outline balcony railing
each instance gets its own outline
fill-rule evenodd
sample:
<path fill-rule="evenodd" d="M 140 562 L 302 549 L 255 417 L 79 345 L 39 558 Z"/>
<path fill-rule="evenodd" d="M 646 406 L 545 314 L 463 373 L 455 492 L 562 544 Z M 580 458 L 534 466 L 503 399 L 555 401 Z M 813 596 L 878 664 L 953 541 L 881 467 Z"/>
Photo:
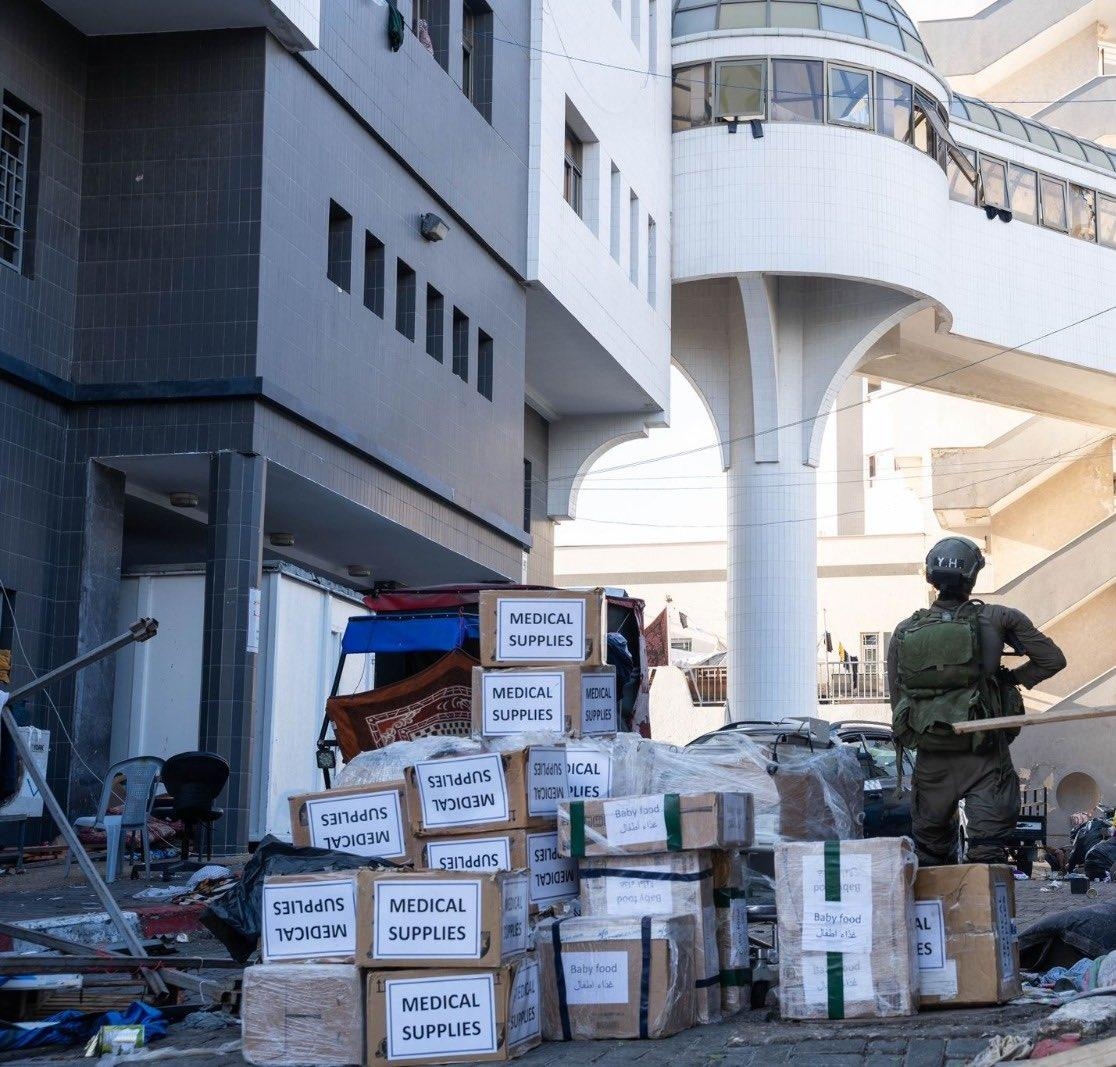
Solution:
<path fill-rule="evenodd" d="M 689 668 L 685 672 L 688 680 L 691 698 L 695 706 L 719 706 L 727 703 L 727 667 L 723 666 L 697 666 Z"/>
<path fill-rule="evenodd" d="M 820 703 L 867 703 L 888 701 L 889 695 L 886 674 L 882 664 L 872 663 L 852 663 L 835 660 L 818 664 L 818 695 Z"/>

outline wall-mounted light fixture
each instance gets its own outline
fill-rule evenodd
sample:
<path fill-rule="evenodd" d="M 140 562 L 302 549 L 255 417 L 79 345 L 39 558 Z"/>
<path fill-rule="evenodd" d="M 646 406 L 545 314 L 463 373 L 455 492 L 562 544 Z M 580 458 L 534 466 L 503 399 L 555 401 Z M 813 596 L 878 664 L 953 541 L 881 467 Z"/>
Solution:
<path fill-rule="evenodd" d="M 268 535 L 269 544 L 274 547 L 293 547 L 295 543 L 295 534 L 288 532 L 273 532 Z"/>
<path fill-rule="evenodd" d="M 420 218 L 420 234 L 426 241 L 435 242 L 443 240 L 449 233 L 449 226 L 439 215 L 432 213 L 425 213 Z"/>
<path fill-rule="evenodd" d="M 347 567 L 347 572 L 350 577 L 355 578 L 370 578 L 372 571 L 368 566 L 354 564 Z"/>
<path fill-rule="evenodd" d="M 197 508 L 199 504 L 199 498 L 197 494 L 186 491 L 177 491 L 169 494 L 169 501 L 172 506 L 176 508 L 187 509 Z"/>

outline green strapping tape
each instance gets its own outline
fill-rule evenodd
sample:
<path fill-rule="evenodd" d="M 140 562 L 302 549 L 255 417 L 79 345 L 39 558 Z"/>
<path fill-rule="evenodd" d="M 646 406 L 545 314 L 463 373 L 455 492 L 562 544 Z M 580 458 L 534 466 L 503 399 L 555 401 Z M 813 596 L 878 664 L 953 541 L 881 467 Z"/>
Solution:
<path fill-rule="evenodd" d="M 753 974 L 751 968 L 738 968 L 736 969 L 725 969 L 720 971 L 720 983 L 722 987 L 735 988 L 747 987 L 751 985 L 753 980 Z"/>
<path fill-rule="evenodd" d="M 680 798 L 678 794 L 670 793 L 664 795 L 664 813 L 667 836 L 667 851 L 672 852 L 682 851 L 682 836 Z"/>
<path fill-rule="evenodd" d="M 569 805 L 570 831 L 570 852 L 572 857 L 585 857 L 585 817 L 583 801 L 572 801 Z"/>
<path fill-rule="evenodd" d="M 828 1017 L 835 1020 L 845 1018 L 843 954 L 839 953 L 827 953 L 827 995 Z M 840 846 L 839 841 L 826 841 L 824 845 L 824 866 L 825 900 L 832 902 L 841 901 Z"/>

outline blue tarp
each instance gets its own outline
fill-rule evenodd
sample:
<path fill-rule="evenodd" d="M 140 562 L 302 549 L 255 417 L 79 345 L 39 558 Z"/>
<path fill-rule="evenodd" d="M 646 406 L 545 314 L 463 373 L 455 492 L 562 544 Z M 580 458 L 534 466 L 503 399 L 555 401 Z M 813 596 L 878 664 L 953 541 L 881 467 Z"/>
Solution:
<path fill-rule="evenodd" d="M 409 616 L 371 616 L 350 619 L 342 640 L 342 653 L 347 654 L 425 652 L 441 651 L 448 652 L 462 647 L 467 638 L 479 639 L 479 620 L 476 615 L 448 614 Z"/>
<path fill-rule="evenodd" d="M 84 1013 L 72 1010 L 61 1011 L 41 1022 L 22 1027 L 0 1022 L 0 1051 L 33 1048 L 56 1044 L 70 1045 L 85 1042 L 105 1025 L 143 1024 L 145 1028 L 145 1043 L 166 1035 L 168 1023 L 164 1015 L 157 1009 L 135 1000 L 124 1012 Z"/>

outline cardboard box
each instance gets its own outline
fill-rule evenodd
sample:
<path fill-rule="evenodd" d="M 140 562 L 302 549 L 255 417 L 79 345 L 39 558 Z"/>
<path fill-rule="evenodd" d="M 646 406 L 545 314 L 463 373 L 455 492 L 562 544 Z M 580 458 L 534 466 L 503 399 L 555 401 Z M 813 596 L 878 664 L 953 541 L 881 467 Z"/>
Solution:
<path fill-rule="evenodd" d="M 920 1005 L 963 1007 L 1002 1004 L 1021 995 L 1018 943 L 1015 931 L 1015 889 L 1012 869 L 1005 865 L 965 865 L 919 869 L 915 882 L 916 951 L 920 973 Z"/>
<path fill-rule="evenodd" d="M 539 962 L 531 954 L 496 970 L 370 971 L 367 976 L 367 1064 L 419 1065 L 434 1063 L 464 1063 L 501 1062 L 516 1058 L 540 1044 L 541 1019 Z"/>
<path fill-rule="evenodd" d="M 477 666 L 472 671 L 472 733 L 487 737 L 511 736 L 528 732 L 571 733 L 581 721 L 582 686 L 580 669 L 576 667 L 525 668 L 510 670 L 492 670 Z"/>
<path fill-rule="evenodd" d="M 577 731 L 585 737 L 614 735 L 620 729 L 618 684 L 614 665 L 596 668 L 582 669 L 581 676 L 582 699 L 580 725 Z"/>
<path fill-rule="evenodd" d="M 399 872 L 362 869 L 359 875 L 356 960 L 363 967 L 454 967 L 495 968 L 528 950 L 529 883 L 526 871 L 476 874 L 461 874 L 433 871 Z"/>
<path fill-rule="evenodd" d="M 803 764 L 794 764 L 793 759 L 782 761 L 772 779 L 778 792 L 779 836 L 783 841 L 808 841 L 843 840 L 861 835 L 864 806 L 864 778 L 860 765 L 848 758 L 848 753 L 839 749 L 814 755 Z"/>
<path fill-rule="evenodd" d="M 350 965 L 295 965 L 270 964 L 263 966 L 250 966 L 244 970 L 241 1006 L 243 1056 L 249 1064 L 294 1066 L 311 1063 L 332 1067 L 345 1067 L 364 1063 L 364 1001 L 362 977 L 358 968 Z"/>
<path fill-rule="evenodd" d="M 915 953 L 913 885 L 917 864 L 912 843 L 908 838 L 876 839 L 806 843 L 784 843 L 775 848 L 775 877 L 779 940 L 780 1004 L 784 1019 L 896 1017 L 915 1014 L 918 1005 L 919 971 Z"/>
<path fill-rule="evenodd" d="M 611 797 L 613 777 L 613 757 L 599 741 L 566 741 L 548 745 L 531 745 L 526 750 L 526 779 L 528 814 L 531 818 L 542 818 L 553 824 L 557 817 L 558 803 L 563 800 L 597 800 Z"/>
<path fill-rule="evenodd" d="M 693 967 L 695 927 L 692 915 L 662 917 L 548 919 L 538 927 L 537 942 L 542 988 L 544 1040 L 663 1038 L 694 1025 Z"/>
<path fill-rule="evenodd" d="M 315 847 L 406 862 L 412 859 L 405 782 L 393 782 L 372 786 L 355 786 L 290 796 L 289 803 L 293 843 L 298 847 Z"/>
<path fill-rule="evenodd" d="M 715 850 L 710 853 L 713 873 L 713 899 L 716 915 L 716 928 L 720 973 L 721 1008 L 727 1015 L 750 1008 L 752 979 L 747 908 L 748 898 L 748 874 L 746 857 L 742 852 Z"/>
<path fill-rule="evenodd" d="M 559 802 L 557 818 L 560 851 L 567 856 L 642 854 L 700 849 L 749 847 L 754 835 L 752 796 L 745 793 L 711 793 L 688 795 L 672 793 L 598 801 Z"/>
<path fill-rule="evenodd" d="M 357 923 L 358 871 L 346 871 L 267 877 L 262 888 L 260 952 L 264 963 L 291 962 L 312 962 L 354 963 L 357 949 Z"/>
<path fill-rule="evenodd" d="M 548 665 L 559 663 L 604 666 L 607 661 L 607 605 L 604 589 L 579 592 L 560 590 L 509 590 L 481 590 L 479 597 L 481 664 L 486 667 Z"/>
<path fill-rule="evenodd" d="M 579 862 L 580 896 L 583 917 L 630 918 L 634 916 L 667 916 L 678 914 L 694 916 L 695 934 L 693 939 L 694 1009 L 696 1022 L 703 1024 L 719 1021 L 721 1014 L 721 979 L 713 889 L 713 866 L 710 852 L 706 850 L 641 856 L 596 857 Z"/>
<path fill-rule="evenodd" d="M 575 898 L 578 894 L 577 861 L 558 855 L 556 830 L 550 829 L 538 831 L 512 831 L 502 834 L 479 835 L 475 837 L 451 836 L 423 841 L 420 859 L 424 868 L 451 872 L 474 873 L 483 870 L 528 870 L 530 878 L 530 903 L 532 912 L 548 910 L 561 902 Z"/>
<path fill-rule="evenodd" d="M 526 751 L 448 757 L 419 762 L 406 769 L 407 803 L 412 832 L 417 837 L 440 836 L 448 834 L 544 827 L 553 819 L 532 818 L 528 811 L 526 787 Z"/>

